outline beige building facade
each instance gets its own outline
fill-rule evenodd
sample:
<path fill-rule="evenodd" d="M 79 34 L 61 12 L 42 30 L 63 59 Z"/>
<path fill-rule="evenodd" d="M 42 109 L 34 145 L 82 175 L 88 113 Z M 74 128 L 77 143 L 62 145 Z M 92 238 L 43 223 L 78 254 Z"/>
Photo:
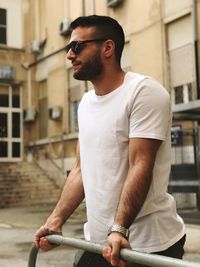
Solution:
<path fill-rule="evenodd" d="M 83 94 L 91 88 L 91 84 L 74 80 L 71 65 L 66 59 L 65 46 L 69 40 L 69 23 L 78 16 L 94 14 L 103 15 L 108 15 L 116 19 L 124 28 L 126 40 L 122 61 L 122 67 L 127 71 L 138 72 L 158 79 L 170 91 L 172 102 L 172 107 L 176 121 L 182 127 L 198 127 L 198 114 L 200 93 L 199 82 L 199 44 L 198 40 L 200 35 L 200 1 L 184 0 L 51 0 L 0 0 L 0 162 L 31 161 L 35 160 L 52 175 L 62 182 L 64 174 L 71 169 L 75 157 L 78 134 L 77 115 L 77 108 Z"/>

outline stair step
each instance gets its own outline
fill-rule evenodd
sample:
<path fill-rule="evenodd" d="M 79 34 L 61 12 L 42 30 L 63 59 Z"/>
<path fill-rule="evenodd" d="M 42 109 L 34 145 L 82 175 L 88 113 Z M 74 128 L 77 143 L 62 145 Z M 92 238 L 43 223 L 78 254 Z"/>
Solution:
<path fill-rule="evenodd" d="M 21 163 L 2 163 L 0 170 L 0 207 L 18 206 L 36 204 L 51 204 L 56 202 L 60 194 L 60 188 L 50 179 L 48 177 L 39 166 L 35 163 L 19 162 Z"/>

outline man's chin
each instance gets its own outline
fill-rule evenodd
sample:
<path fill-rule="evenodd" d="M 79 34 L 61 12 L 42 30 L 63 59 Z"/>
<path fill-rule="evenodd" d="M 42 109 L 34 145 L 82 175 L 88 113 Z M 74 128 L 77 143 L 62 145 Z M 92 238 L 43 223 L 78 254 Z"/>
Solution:
<path fill-rule="evenodd" d="M 80 75 L 82 74 L 78 72 L 74 72 L 73 75 L 73 76 L 76 80 L 80 80 L 84 81 L 89 80 L 85 77 L 83 76 L 85 75 Z"/>

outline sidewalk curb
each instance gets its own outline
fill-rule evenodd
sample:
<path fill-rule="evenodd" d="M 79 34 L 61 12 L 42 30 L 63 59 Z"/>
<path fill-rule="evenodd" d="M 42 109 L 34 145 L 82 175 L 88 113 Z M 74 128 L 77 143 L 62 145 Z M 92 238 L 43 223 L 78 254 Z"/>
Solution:
<path fill-rule="evenodd" d="M 186 235 L 185 252 L 188 253 L 196 253 L 200 254 L 200 225 L 188 224 L 186 224 Z"/>

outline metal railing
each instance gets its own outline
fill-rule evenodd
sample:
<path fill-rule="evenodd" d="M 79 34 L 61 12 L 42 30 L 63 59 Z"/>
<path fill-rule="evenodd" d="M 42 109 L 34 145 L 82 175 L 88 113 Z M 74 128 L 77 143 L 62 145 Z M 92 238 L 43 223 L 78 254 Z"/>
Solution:
<path fill-rule="evenodd" d="M 200 264 L 181 260 L 176 259 L 164 256 L 157 255 L 138 252 L 132 250 L 126 249 L 121 249 L 120 253 L 120 257 L 126 261 L 129 262 L 146 265 L 146 266 L 157 267 L 200 267 Z M 51 243 L 59 245 L 65 245 L 91 252 L 95 253 L 102 254 L 103 245 L 102 247 L 102 245 L 90 242 L 80 239 L 71 238 L 55 235 L 50 235 L 45 238 Z M 36 266 L 36 262 L 38 251 L 38 250 L 35 245 L 33 245 L 30 252 L 29 256 L 28 267 L 34 267 Z"/>

